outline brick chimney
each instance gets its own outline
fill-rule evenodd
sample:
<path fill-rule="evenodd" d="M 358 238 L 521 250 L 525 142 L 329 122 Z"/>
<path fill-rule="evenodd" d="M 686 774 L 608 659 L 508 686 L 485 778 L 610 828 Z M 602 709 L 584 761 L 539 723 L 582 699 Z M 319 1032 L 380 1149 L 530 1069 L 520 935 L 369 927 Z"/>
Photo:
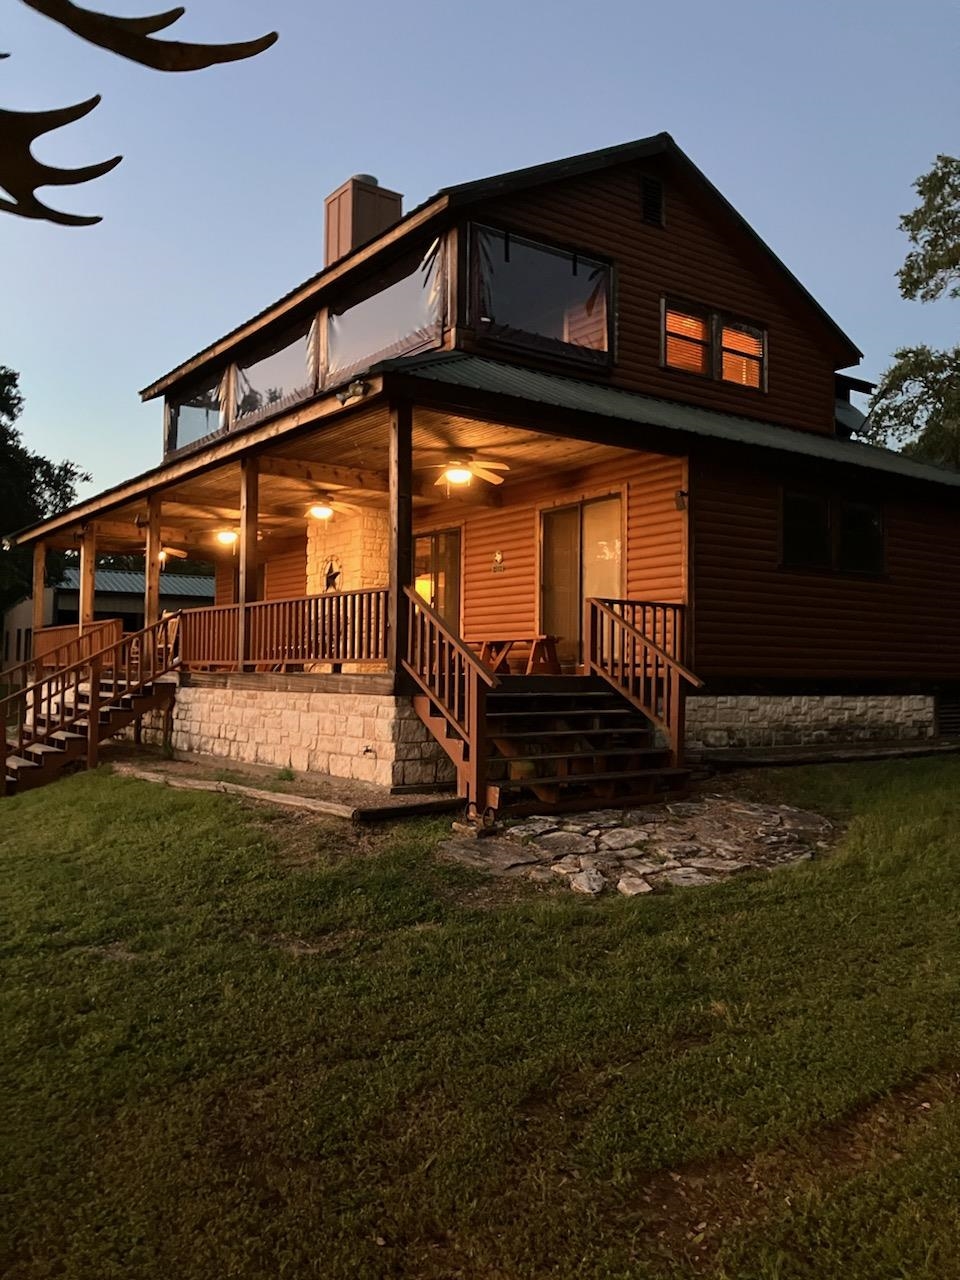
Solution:
<path fill-rule="evenodd" d="M 352 177 L 326 198 L 325 266 L 330 265 L 399 221 L 402 216 L 402 195 L 380 187 L 377 178 L 366 174 L 359 174 Z"/>

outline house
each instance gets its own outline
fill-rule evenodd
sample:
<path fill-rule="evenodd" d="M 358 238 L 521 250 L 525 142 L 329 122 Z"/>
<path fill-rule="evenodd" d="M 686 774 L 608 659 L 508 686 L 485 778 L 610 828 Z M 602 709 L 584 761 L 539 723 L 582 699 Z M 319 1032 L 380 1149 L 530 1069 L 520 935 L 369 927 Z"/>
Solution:
<path fill-rule="evenodd" d="M 474 810 L 637 800 L 685 785 L 684 750 L 856 738 L 925 739 L 957 726 L 960 688 L 960 476 L 850 439 L 861 418 L 850 397 L 871 387 L 848 372 L 862 353 L 666 133 L 640 141 L 444 189 L 404 215 L 400 195 L 359 174 L 327 198 L 325 269 L 149 385 L 141 394 L 165 406 L 161 464 L 20 534 L 41 574 L 46 548 L 78 548 L 81 558 L 80 629 L 96 617 L 92 564 L 98 552 L 146 549 L 146 677 L 122 646 L 106 665 L 131 706 L 176 672 L 166 719 L 175 747 L 417 788 L 452 778 Z M 158 624 L 159 554 L 164 544 L 216 560 L 216 603 Z M 21 705 L 21 759 L 32 737 L 88 715 L 79 673 L 74 707 L 47 720 Z"/>
<path fill-rule="evenodd" d="M 117 619 L 123 631 L 135 631 L 144 627 L 144 604 L 145 576 L 144 572 L 98 569 L 96 575 L 94 621 Z M 51 631 L 63 629 L 65 636 L 76 631 L 79 623 L 79 597 L 80 575 L 78 568 L 66 567 L 56 585 L 45 587 L 42 599 L 42 632 L 48 644 L 52 641 Z M 7 669 L 26 662 L 33 656 L 32 643 L 34 612 L 34 598 L 28 597 L 7 610 L 0 621 L 0 674 Z M 214 577 L 186 574 L 160 573 L 159 600 L 162 611 L 172 611 L 215 603 Z"/>

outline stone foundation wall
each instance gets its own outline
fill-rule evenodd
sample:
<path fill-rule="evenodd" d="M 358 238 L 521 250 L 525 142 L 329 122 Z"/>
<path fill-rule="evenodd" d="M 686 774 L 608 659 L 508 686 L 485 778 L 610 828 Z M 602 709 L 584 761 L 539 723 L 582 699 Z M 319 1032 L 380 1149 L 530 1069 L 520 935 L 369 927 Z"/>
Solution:
<path fill-rule="evenodd" d="M 874 696 L 823 695 L 817 696 L 741 696 L 689 697 L 686 706 L 687 749 L 774 747 L 877 741 L 922 740 L 935 736 L 935 698 L 926 695 Z"/>
<path fill-rule="evenodd" d="M 172 747 L 176 750 L 206 754 L 243 762 L 289 767 L 298 772 L 321 772 L 390 787 L 407 785 L 428 786 L 455 780 L 453 765 L 415 713 L 409 699 L 392 695 L 235 689 L 185 686 L 178 689 L 174 710 Z M 151 742 L 159 739 L 159 716 L 156 724 L 145 723 L 144 739 Z"/>

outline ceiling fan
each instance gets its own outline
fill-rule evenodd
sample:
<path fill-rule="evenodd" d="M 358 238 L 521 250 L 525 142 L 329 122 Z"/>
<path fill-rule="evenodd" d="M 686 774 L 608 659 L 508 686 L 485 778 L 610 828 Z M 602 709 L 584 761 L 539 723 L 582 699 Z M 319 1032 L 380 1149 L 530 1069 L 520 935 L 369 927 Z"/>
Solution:
<path fill-rule="evenodd" d="M 494 485 L 503 484 L 504 477 L 496 473 L 510 470 L 509 464 L 496 460 L 478 457 L 470 453 L 450 452 L 446 461 L 438 464 L 429 464 L 427 469 L 438 469 L 440 474 L 435 482 L 436 485 L 459 486 L 466 486 L 475 478 Z"/>
<path fill-rule="evenodd" d="M 295 514 L 301 514 L 309 519 L 323 521 L 331 519 L 335 513 L 354 513 L 361 510 L 361 506 L 340 500 L 328 493 L 317 494 L 305 507 L 298 507 Z"/>

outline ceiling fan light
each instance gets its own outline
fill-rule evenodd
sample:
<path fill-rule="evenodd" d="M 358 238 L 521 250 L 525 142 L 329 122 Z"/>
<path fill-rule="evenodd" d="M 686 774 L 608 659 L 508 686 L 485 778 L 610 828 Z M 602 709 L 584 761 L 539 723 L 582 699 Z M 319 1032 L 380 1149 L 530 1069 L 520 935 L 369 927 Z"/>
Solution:
<path fill-rule="evenodd" d="M 472 471 L 467 467 L 458 463 L 453 463 L 444 470 L 443 477 L 449 484 L 456 485 L 464 485 L 469 484 L 472 478 Z"/>
<path fill-rule="evenodd" d="M 314 504 L 309 507 L 307 513 L 311 518 L 324 521 L 332 518 L 334 514 L 334 508 L 327 502 L 321 501 Z"/>
<path fill-rule="evenodd" d="M 160 563 L 164 564 L 168 558 L 168 554 L 166 548 L 161 548 L 158 558 Z"/>
<path fill-rule="evenodd" d="M 239 539 L 239 534 L 234 530 L 221 530 L 216 532 L 216 539 L 221 545 L 228 546 L 233 546 Z"/>

